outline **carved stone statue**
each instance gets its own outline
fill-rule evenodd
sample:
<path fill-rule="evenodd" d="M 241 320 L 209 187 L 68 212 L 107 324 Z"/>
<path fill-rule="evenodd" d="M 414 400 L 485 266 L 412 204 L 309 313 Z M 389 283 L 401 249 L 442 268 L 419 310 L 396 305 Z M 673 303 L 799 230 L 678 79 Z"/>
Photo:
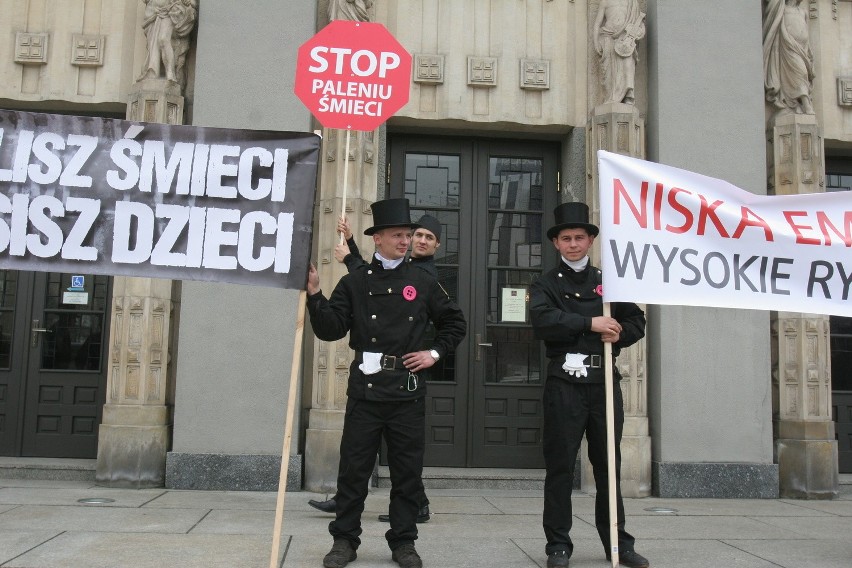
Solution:
<path fill-rule="evenodd" d="M 814 114 L 811 97 L 815 75 L 813 57 L 809 43 L 808 15 L 807 8 L 802 6 L 802 0 L 766 0 L 764 8 L 763 37 L 764 71 L 766 100 L 782 112 L 793 112 L 799 114 Z"/>
<path fill-rule="evenodd" d="M 163 77 L 183 85 L 185 81 L 184 70 L 186 54 L 189 48 L 190 34 L 194 28 L 198 13 L 198 0 L 142 0 L 146 5 L 142 26 L 146 36 L 148 53 L 140 79 L 158 78 Z"/>
<path fill-rule="evenodd" d="M 329 0 L 328 11 L 329 22 L 337 19 L 359 21 L 370 21 L 368 10 L 372 7 L 373 0 Z"/>
<path fill-rule="evenodd" d="M 635 100 L 634 86 L 636 64 L 638 60 L 638 54 L 636 50 L 636 42 L 645 36 L 644 13 L 640 12 L 638 0 L 602 0 L 599 6 L 593 29 L 594 48 L 601 58 L 605 91 L 605 102 L 615 102 L 634 104 Z"/>

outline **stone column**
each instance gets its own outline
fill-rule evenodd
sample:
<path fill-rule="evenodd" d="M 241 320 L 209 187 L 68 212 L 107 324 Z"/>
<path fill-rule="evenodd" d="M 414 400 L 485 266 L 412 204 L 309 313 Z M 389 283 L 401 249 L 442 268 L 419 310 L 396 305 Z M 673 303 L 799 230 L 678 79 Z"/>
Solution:
<path fill-rule="evenodd" d="M 651 492 L 651 440 L 649 432 L 647 408 L 646 359 L 645 339 L 622 351 L 617 361 L 618 369 L 622 376 L 621 387 L 624 401 L 625 421 L 621 446 L 622 459 L 621 474 L 621 489 L 624 497 L 648 497 Z M 604 150 L 638 158 L 645 158 L 645 143 L 644 122 L 636 108 L 632 105 L 621 103 L 605 103 L 595 108 L 587 126 L 587 166 L 589 170 L 587 192 L 593 223 L 600 224 L 597 159 L 596 150 Z M 595 488 L 592 467 L 588 460 L 585 438 L 581 454 L 582 467 L 581 488 L 588 493 L 595 493 Z M 600 243 L 596 242 L 595 256 L 599 258 Z"/>
<path fill-rule="evenodd" d="M 648 304 L 646 313 L 651 324 L 647 332 L 648 410 L 652 443 L 652 493 L 663 498 L 777 498 L 778 467 L 772 460 L 769 314 L 763 311 Z M 722 179 L 758 196 L 766 193 L 763 51 L 755 35 L 762 25 L 760 7 L 754 2 L 747 9 L 741 0 L 716 0 L 711 11 L 704 4 L 679 0 L 647 0 L 647 23 L 648 111 L 646 119 L 647 160 Z"/>
<path fill-rule="evenodd" d="M 180 282 L 162 279 L 138 278 L 118 276 L 114 278 L 106 398 L 98 442 L 96 481 L 101 485 L 138 488 L 164 486 L 166 454 L 170 447 L 174 385 L 170 361 L 172 331 L 176 324 L 173 314 L 179 302 Z M 184 99 L 176 82 L 160 78 L 150 78 L 138 81 L 131 90 L 127 116 L 127 120 L 175 124 L 182 124 Z"/>
<path fill-rule="evenodd" d="M 779 468 L 780 497 L 811 499 L 832 499 L 837 497 L 839 488 L 837 443 L 831 413 L 831 396 L 829 318 L 824 315 L 783 312 L 773 312 L 771 317 L 773 412 L 776 458 Z M 770 149 L 768 153 L 769 191 L 777 195 L 791 195 L 824 191 L 824 160 L 822 150 L 822 139 L 815 115 L 788 114 L 777 117 L 767 136 Z"/>
<path fill-rule="evenodd" d="M 346 188 L 346 215 L 349 219 L 353 234 L 364 258 L 368 258 L 374 250 L 372 240 L 363 235 L 363 230 L 372 225 L 370 205 L 377 199 L 377 175 L 375 141 L 376 132 L 350 132 L 349 154 L 346 157 L 346 130 L 323 129 L 323 157 L 314 242 L 317 249 L 318 269 L 323 292 L 328 297 L 338 281 L 347 271 L 345 265 L 336 261 L 333 253 L 340 236 L 336 232 L 337 220 L 342 213 L 343 201 L 345 160 L 348 160 Z M 348 336 L 333 343 L 320 341 L 311 334 L 305 334 L 306 349 L 313 361 L 307 361 L 304 373 L 312 372 L 313 392 L 305 443 L 305 490 L 320 492 L 332 492 L 336 490 L 340 440 L 342 433 L 349 365 L 354 354 L 348 347 Z"/>

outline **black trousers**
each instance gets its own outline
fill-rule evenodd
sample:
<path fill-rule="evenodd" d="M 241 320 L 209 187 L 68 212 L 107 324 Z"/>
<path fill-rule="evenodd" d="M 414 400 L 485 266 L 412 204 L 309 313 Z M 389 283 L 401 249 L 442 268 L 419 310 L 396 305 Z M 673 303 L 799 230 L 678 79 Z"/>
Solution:
<path fill-rule="evenodd" d="M 430 503 L 425 493 L 425 489 L 421 479 L 421 482 L 416 499 L 420 505 L 420 509 L 421 509 L 429 505 Z M 331 498 L 336 501 L 338 498 L 337 494 Z"/>
<path fill-rule="evenodd" d="M 586 384 L 569 382 L 560 378 L 550 377 L 546 383 L 543 396 L 544 416 L 543 446 L 546 468 L 543 525 L 547 540 L 546 554 L 565 549 L 570 557 L 573 550 L 573 544 L 569 535 L 573 520 L 571 498 L 576 460 L 584 432 L 587 438 L 589 459 L 593 469 L 597 493 L 595 501 L 595 524 L 606 553 L 610 551 L 606 433 L 605 387 L 604 383 Z M 624 420 L 623 401 L 620 387 L 616 384 L 614 390 L 615 446 L 616 476 L 620 483 L 621 458 L 620 449 Z M 633 551 L 635 538 L 624 530 L 625 520 L 620 484 L 616 484 L 619 552 Z"/>
<path fill-rule="evenodd" d="M 390 496 L 390 528 L 385 535 L 391 551 L 404 544 L 412 544 L 417 538 L 416 518 L 422 497 L 422 471 L 425 446 L 425 399 L 421 398 L 400 402 L 380 402 L 348 399 L 341 442 L 337 492 L 336 519 L 329 524 L 329 531 L 332 536 L 346 538 L 356 550 L 360 544 L 361 518 L 368 487 L 383 435 L 389 451 L 387 455 L 392 485 Z"/>

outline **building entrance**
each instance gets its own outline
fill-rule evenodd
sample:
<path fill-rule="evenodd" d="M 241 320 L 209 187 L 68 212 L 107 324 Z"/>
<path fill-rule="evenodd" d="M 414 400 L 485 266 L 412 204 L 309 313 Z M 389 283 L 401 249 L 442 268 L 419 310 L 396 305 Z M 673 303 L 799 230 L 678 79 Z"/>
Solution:
<path fill-rule="evenodd" d="M 831 379 L 832 383 L 832 415 L 835 422 L 835 433 L 838 444 L 838 457 L 839 473 L 852 473 L 852 318 L 836 316 L 830 316 Z M 827 161 L 826 191 L 852 191 L 852 160 L 831 159 Z"/>
<path fill-rule="evenodd" d="M 542 271 L 542 257 L 550 243 L 545 242 L 546 220 L 557 203 L 558 146 L 554 144 L 491 140 L 389 136 L 389 197 L 408 197 L 414 221 L 425 212 L 440 219 L 443 235 L 435 258 L 441 283 L 462 308 L 468 322 L 468 332 L 459 349 L 432 368 L 427 391 L 427 432 L 425 466 L 543 468 L 541 444 L 542 419 L 541 398 L 545 368 L 542 344 L 534 339 L 528 312 L 528 287 Z"/>
<path fill-rule="evenodd" d="M 106 377 L 105 353 L 108 336 L 111 279 L 106 276 L 77 275 L 0 270 L 0 456 L 95 458 L 97 454 L 97 436 L 105 397 Z"/>

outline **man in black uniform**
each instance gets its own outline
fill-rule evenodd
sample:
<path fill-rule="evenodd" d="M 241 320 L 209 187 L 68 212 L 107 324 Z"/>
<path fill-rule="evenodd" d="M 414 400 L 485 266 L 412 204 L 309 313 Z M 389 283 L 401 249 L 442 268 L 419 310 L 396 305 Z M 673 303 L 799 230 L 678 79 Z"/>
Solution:
<path fill-rule="evenodd" d="M 536 336 L 544 341 L 549 362 L 543 397 L 544 415 L 543 447 L 546 467 L 543 525 L 547 541 L 547 568 L 567 567 L 574 547 L 569 534 L 572 524 L 571 497 L 575 463 L 584 432 L 588 441 L 588 452 L 596 483 L 595 522 L 608 559 L 610 555 L 606 426 L 604 343 L 612 343 L 613 358 L 624 348 L 636 343 L 644 336 L 645 320 L 643 311 L 634 303 L 612 303 L 612 317 L 604 317 L 600 270 L 589 263 L 588 252 L 599 232 L 598 227 L 589 223 L 589 207 L 582 203 L 565 203 L 555 209 L 555 225 L 546 232 L 561 256 L 558 266 L 540 277 L 531 287 L 530 313 Z M 619 560 L 621 565 L 636 568 L 648 567 L 648 561 L 634 551 L 634 538 L 624 530 L 625 520 L 620 487 L 620 448 L 624 419 L 621 389 L 616 384 L 614 390 L 615 447 Z M 621 380 L 617 368 L 613 367 L 614 380 Z"/>
<path fill-rule="evenodd" d="M 417 222 L 418 227 L 413 231 L 411 253 L 407 261 L 420 268 L 437 279 L 438 275 L 434 260 L 434 256 L 440 244 L 441 226 L 438 219 L 427 214 L 420 217 Z M 343 235 L 344 240 L 335 246 L 334 255 L 337 261 L 345 264 L 350 272 L 365 264 L 353 236 L 350 225 L 345 217 L 341 217 L 338 221 L 337 232 Z M 428 499 L 425 494 L 425 489 L 421 484 L 419 502 L 420 506 L 416 520 L 417 523 L 427 523 L 431 517 Z M 336 496 L 324 501 L 309 500 L 309 505 L 321 511 L 328 513 L 336 513 Z M 390 514 L 382 514 L 377 518 L 381 522 L 390 522 Z M 426 335 L 428 341 L 434 333 L 434 329 L 431 325 Z"/>
<path fill-rule="evenodd" d="M 377 201 L 371 206 L 375 225 L 364 232 L 373 236 L 376 252 L 372 261 L 341 278 L 328 300 L 320 291 L 317 270 L 311 265 L 306 289 L 309 295 L 307 304 L 314 333 L 323 341 L 336 341 L 349 333 L 349 345 L 357 354 L 351 365 L 347 394 L 348 398 L 340 449 L 336 517 L 328 526 L 335 543 L 322 562 L 326 568 L 342 568 L 355 559 L 361 532 L 360 519 L 376 457 L 383 435 L 387 444 L 392 487 L 390 495 L 391 526 L 386 536 L 394 561 L 404 568 L 420 568 L 422 563 L 413 543 L 417 536 L 416 518 L 419 506 L 417 492 L 420 485 L 425 444 L 425 382 L 416 375 L 431 366 L 459 343 L 466 331 L 464 316 L 434 278 L 404 262 L 413 227 L 406 198 Z M 418 350 L 430 320 L 434 323 L 437 333 L 431 350 Z"/>
<path fill-rule="evenodd" d="M 416 228 L 412 236 L 412 243 L 411 252 L 408 261 L 427 272 L 434 277 L 439 278 L 434 257 L 439 246 L 442 232 L 440 221 L 431 215 L 425 214 L 418 219 Z M 342 218 L 338 220 L 338 233 L 342 233 L 346 242 L 338 243 L 335 247 L 334 255 L 338 262 L 343 262 L 347 267 L 351 271 L 365 262 L 360 255 L 360 251 L 355 241 L 347 219 Z"/>

